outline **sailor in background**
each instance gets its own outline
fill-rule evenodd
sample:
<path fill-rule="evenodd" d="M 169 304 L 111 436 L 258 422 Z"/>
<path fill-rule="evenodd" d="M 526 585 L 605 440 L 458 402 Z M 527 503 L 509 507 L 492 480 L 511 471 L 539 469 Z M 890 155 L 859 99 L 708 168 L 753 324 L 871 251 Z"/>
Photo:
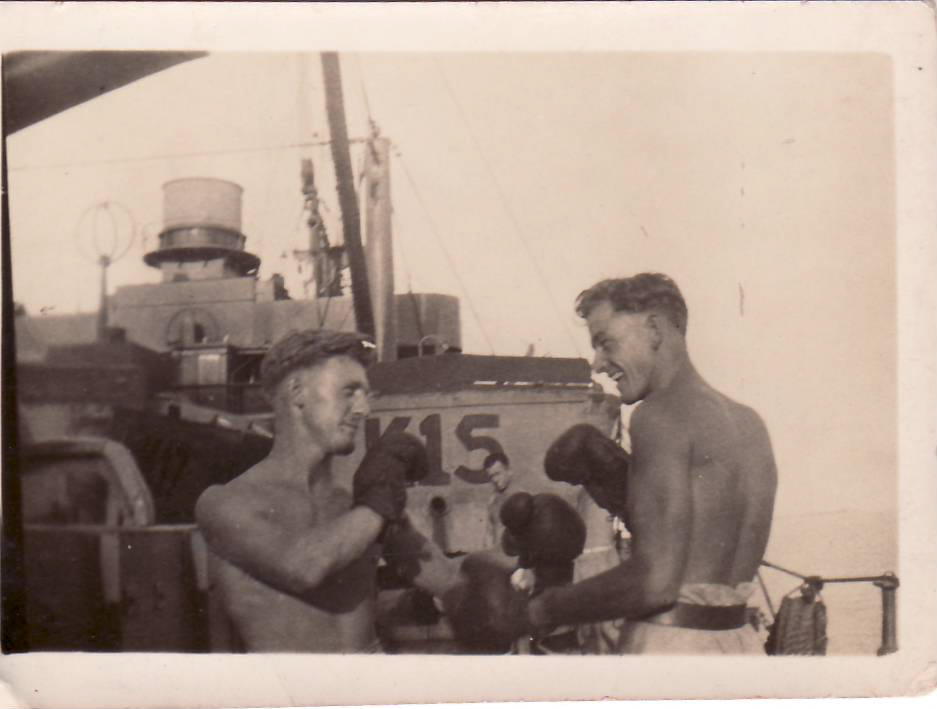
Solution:
<path fill-rule="evenodd" d="M 508 457 L 502 452 L 493 452 L 486 457 L 483 463 L 483 467 L 492 485 L 492 492 L 487 504 L 487 513 L 485 541 L 483 548 L 496 548 L 500 547 L 504 526 L 500 518 L 500 509 L 509 495 L 513 474 Z"/>
<path fill-rule="evenodd" d="M 639 403 L 632 416 L 630 430 L 633 454 L 630 458 L 602 432 L 584 423 L 573 427 L 551 445 L 544 463 L 549 478 L 582 485 L 599 507 L 621 515 L 632 534 L 630 557 L 614 568 L 574 584 L 547 589 L 524 609 L 528 626 L 541 633 L 559 625 L 626 618 L 617 649 L 621 653 L 731 654 L 761 654 L 765 651 L 755 630 L 747 621 L 746 605 L 769 537 L 778 474 L 768 434 L 759 414 L 719 393 L 704 381 L 689 360 L 686 345 L 687 307 L 674 281 L 660 274 L 640 274 L 633 277 L 602 281 L 584 292 L 577 299 L 577 312 L 586 320 L 596 354 L 593 369 L 614 379 L 625 405 Z"/>

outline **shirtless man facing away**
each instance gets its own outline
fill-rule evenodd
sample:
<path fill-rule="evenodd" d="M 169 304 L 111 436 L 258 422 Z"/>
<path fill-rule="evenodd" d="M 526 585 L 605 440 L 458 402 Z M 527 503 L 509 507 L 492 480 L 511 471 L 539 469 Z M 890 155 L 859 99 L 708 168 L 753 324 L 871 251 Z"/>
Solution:
<path fill-rule="evenodd" d="M 380 650 L 375 628 L 376 570 L 379 556 L 409 559 L 410 581 L 435 594 L 451 586 L 456 573 L 448 559 L 404 521 L 405 483 L 425 471 L 425 452 L 417 439 L 402 433 L 382 437 L 368 452 L 355 475 L 352 492 L 335 485 L 331 469 L 331 457 L 353 452 L 357 431 L 369 413 L 369 387 L 365 368 L 370 362 L 369 344 L 362 335 L 319 330 L 291 333 L 274 345 L 260 366 L 263 383 L 275 411 L 275 440 L 269 456 L 226 485 L 209 487 L 198 500 L 195 516 L 211 552 L 212 572 L 224 606 L 247 651 L 308 652 L 364 652 Z"/>
<path fill-rule="evenodd" d="M 576 311 L 586 320 L 595 350 L 594 371 L 607 373 L 616 383 L 624 404 L 640 402 L 631 419 L 632 456 L 617 486 L 609 468 L 575 480 L 562 471 L 595 465 L 594 460 L 618 454 L 605 448 L 599 432 L 585 425 L 572 428 L 552 445 L 546 468 L 551 477 L 582 484 L 598 503 L 615 513 L 622 512 L 632 534 L 632 556 L 616 567 L 572 585 L 551 589 L 531 600 L 526 610 L 529 627 L 544 629 L 561 624 L 627 618 L 619 653 L 763 653 L 754 629 L 746 623 L 745 606 L 769 538 L 776 487 L 776 469 L 767 429 L 755 411 L 729 399 L 706 383 L 689 360 L 685 339 L 688 310 L 674 281 L 658 274 L 641 274 L 634 277 L 602 281 L 579 295 Z"/>

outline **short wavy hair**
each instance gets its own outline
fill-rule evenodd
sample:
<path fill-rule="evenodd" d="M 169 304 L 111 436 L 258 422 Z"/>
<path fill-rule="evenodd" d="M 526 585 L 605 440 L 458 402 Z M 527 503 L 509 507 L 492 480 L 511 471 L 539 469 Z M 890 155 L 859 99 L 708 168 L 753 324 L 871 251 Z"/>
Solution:
<path fill-rule="evenodd" d="M 592 310 L 602 302 L 608 302 L 614 310 L 632 313 L 641 313 L 651 311 L 658 311 L 664 314 L 668 319 L 682 334 L 686 334 L 688 315 L 686 303 L 676 283 L 667 275 L 656 273 L 642 273 L 629 277 L 602 280 L 577 296 L 575 308 L 579 317 L 586 318 Z"/>
<path fill-rule="evenodd" d="M 334 356 L 349 356 L 367 368 L 373 361 L 374 344 L 368 336 L 355 332 L 341 332 L 324 329 L 310 329 L 299 331 L 291 331 L 275 343 L 265 355 L 260 366 L 261 383 L 268 395 L 273 394 L 278 386 L 288 375 L 296 370 L 315 366 Z"/>

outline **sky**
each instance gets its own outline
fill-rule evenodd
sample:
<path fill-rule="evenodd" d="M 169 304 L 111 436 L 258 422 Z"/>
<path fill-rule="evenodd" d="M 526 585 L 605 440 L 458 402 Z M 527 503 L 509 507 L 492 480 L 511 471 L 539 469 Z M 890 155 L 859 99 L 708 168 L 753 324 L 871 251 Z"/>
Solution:
<path fill-rule="evenodd" d="M 896 490 L 896 334 L 894 150 L 891 69 L 887 56 L 871 54 L 585 53 L 342 54 L 342 68 L 349 135 L 366 136 L 369 114 L 395 146 L 392 173 L 397 291 L 450 293 L 461 298 L 464 351 L 513 355 L 590 356 L 587 332 L 572 310 L 576 294 L 600 279 L 653 269 L 674 277 L 689 303 L 689 352 L 710 384 L 761 412 L 772 435 L 781 474 L 778 512 L 894 509 Z M 90 311 L 98 304 L 98 269 L 85 252 L 95 223 L 83 217 L 94 204 L 109 200 L 127 209 L 136 225 L 137 242 L 109 273 L 111 290 L 123 284 L 158 281 L 159 274 L 141 263 L 160 228 L 163 182 L 180 177 L 211 176 L 243 185 L 243 227 L 249 249 L 262 257 L 261 277 L 282 272 L 294 297 L 304 292 L 292 252 L 307 245 L 301 217 L 300 159 L 313 158 L 329 234 L 338 238 L 341 226 L 327 146 L 289 147 L 327 139 L 320 67 L 317 54 L 217 54 L 162 71 L 9 137 L 14 296 L 30 313 Z"/>

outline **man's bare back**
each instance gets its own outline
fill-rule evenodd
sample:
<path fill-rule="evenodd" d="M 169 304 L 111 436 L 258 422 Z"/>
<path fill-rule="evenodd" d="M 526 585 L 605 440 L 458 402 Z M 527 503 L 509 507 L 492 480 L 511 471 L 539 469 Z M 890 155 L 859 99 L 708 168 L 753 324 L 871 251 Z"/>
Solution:
<path fill-rule="evenodd" d="M 771 524 L 776 483 L 776 469 L 766 428 L 755 410 L 730 400 L 697 377 L 676 382 L 661 396 L 641 404 L 635 414 L 641 420 L 640 408 L 654 408 L 658 425 L 671 425 L 689 438 L 691 452 L 689 466 L 692 507 L 689 549 L 683 579 L 683 583 L 719 583 L 732 586 L 754 580 L 766 547 Z"/>

